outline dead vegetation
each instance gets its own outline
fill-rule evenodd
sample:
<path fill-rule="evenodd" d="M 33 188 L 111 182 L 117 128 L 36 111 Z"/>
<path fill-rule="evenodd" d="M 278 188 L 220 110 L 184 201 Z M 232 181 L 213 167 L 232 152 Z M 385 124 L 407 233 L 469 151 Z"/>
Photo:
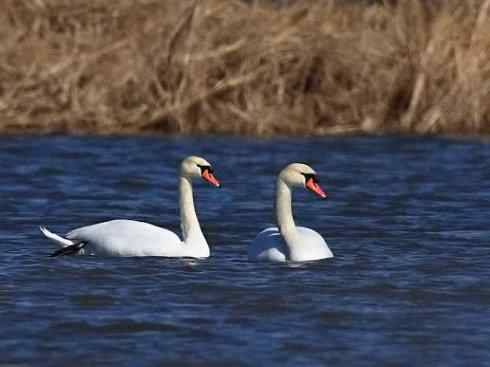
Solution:
<path fill-rule="evenodd" d="M 370 5 L 320 0 L 299 1 L 285 8 L 271 7 L 270 3 L 227 0 L 4 0 L 0 18 L 0 132 L 129 134 L 154 132 L 169 133 L 222 133 L 255 135 L 364 133 L 489 134 L 490 128 L 490 0 L 444 1 L 403 0 Z"/>

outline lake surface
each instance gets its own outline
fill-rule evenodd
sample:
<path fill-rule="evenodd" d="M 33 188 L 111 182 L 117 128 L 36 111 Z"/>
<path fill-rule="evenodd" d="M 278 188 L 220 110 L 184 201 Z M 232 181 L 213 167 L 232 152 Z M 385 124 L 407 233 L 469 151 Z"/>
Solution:
<path fill-rule="evenodd" d="M 4 137 L 0 139 L 0 247 L 0 366 L 299 366 L 481 366 L 490 364 L 490 144 L 450 140 L 381 138 L 275 139 L 203 138 Z M 38 225 L 45 225 L 56 233 L 65 233 L 72 228 L 115 218 L 129 218 L 151 222 L 179 232 L 176 171 L 181 159 L 190 154 L 204 155 L 211 162 L 224 187 L 220 191 L 203 182 L 195 182 L 195 198 L 201 223 L 211 246 L 212 258 L 201 261 L 155 258 L 47 257 L 57 248 L 39 234 Z M 294 193 L 295 222 L 315 229 L 325 237 L 336 257 L 332 259 L 304 264 L 265 264 L 247 262 L 246 247 L 259 231 L 274 223 L 273 206 L 275 175 L 287 162 L 306 161 L 318 171 L 322 185 L 331 196 L 323 201 L 301 189 Z"/>

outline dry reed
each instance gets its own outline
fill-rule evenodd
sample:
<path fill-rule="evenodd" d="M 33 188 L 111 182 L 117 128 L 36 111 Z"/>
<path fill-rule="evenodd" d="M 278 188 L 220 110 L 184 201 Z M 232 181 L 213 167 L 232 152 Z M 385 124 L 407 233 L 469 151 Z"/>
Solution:
<path fill-rule="evenodd" d="M 320 0 L 299 1 L 281 9 L 261 1 L 214 0 L 2 0 L 3 8 L 0 14 L 0 132 L 132 134 L 152 132 L 173 133 L 221 133 L 258 135 L 291 134 L 321 135 L 343 133 L 489 134 L 490 129 L 490 0 L 451 0 L 432 2 L 409 0 L 371 5 Z"/>

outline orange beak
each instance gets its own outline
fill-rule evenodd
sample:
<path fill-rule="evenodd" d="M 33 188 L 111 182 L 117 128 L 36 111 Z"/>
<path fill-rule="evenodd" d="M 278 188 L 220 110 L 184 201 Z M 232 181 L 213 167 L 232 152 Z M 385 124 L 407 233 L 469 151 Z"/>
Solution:
<path fill-rule="evenodd" d="M 327 195 L 319 185 L 313 178 L 309 178 L 306 183 L 306 187 L 311 191 L 313 192 L 323 199 L 327 197 Z"/>
<path fill-rule="evenodd" d="M 219 188 L 221 185 L 220 183 L 212 173 L 208 171 L 210 170 L 206 169 L 202 172 L 202 178 L 206 181 L 210 183 L 214 186 Z"/>

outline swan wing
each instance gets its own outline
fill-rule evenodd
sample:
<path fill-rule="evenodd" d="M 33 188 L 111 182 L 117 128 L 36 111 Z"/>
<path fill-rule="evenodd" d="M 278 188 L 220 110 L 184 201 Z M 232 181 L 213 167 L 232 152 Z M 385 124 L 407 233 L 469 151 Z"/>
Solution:
<path fill-rule="evenodd" d="M 300 246 L 298 246 L 299 251 L 296 252 L 296 256 L 300 258 L 294 260 L 296 261 L 309 261 L 316 260 L 333 257 L 333 254 L 327 244 L 323 237 L 317 232 L 309 228 L 298 226 L 297 229 L 299 237 L 300 242 Z"/>
<path fill-rule="evenodd" d="M 248 256 L 249 260 L 261 261 L 284 262 L 287 260 L 286 253 L 283 243 L 282 237 L 277 227 L 271 227 L 260 232 L 248 248 Z"/>
<path fill-rule="evenodd" d="M 183 256 L 184 247 L 179 237 L 174 233 L 168 230 L 148 223 L 130 220 L 114 220 L 79 228 L 69 232 L 66 236 L 67 239 L 80 241 L 88 243 L 89 249 L 98 255 L 115 256 L 155 256 L 176 257 Z"/>

